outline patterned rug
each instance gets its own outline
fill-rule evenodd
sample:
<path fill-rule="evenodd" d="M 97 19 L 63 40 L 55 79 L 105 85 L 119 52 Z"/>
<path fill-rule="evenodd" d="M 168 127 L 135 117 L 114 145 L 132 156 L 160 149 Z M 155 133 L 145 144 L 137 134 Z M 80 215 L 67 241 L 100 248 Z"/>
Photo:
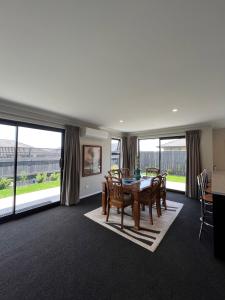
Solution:
<path fill-rule="evenodd" d="M 121 215 L 117 213 L 117 209 L 111 208 L 109 217 L 109 221 L 110 222 L 106 223 L 106 216 L 102 214 L 102 208 L 100 207 L 96 209 L 85 214 L 85 216 L 92 220 L 122 236 L 152 252 L 154 252 L 162 240 L 169 228 L 176 218 L 181 210 L 184 204 L 167 200 L 167 210 L 162 209 L 162 216 L 158 219 L 155 208 L 153 208 L 153 220 L 154 224 L 152 226 L 149 222 L 149 218 L 148 207 L 145 208 L 145 211 L 141 211 L 141 218 L 140 222 L 141 230 L 138 231 L 134 229 L 134 222 L 131 215 L 131 207 L 127 207 L 125 210 L 124 219 L 124 229 L 121 229 L 120 225 L 121 221 Z"/>

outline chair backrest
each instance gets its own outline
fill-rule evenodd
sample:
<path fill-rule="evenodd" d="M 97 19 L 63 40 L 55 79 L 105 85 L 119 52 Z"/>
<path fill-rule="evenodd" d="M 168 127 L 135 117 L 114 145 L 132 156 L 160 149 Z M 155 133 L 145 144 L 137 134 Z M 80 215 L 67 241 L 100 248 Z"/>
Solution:
<path fill-rule="evenodd" d="M 109 171 L 108 172 L 109 176 L 112 177 L 122 178 L 122 174 L 120 169 L 114 169 Z"/>
<path fill-rule="evenodd" d="M 119 169 L 116 169 L 108 171 L 109 176 L 113 177 L 122 178 L 129 178 L 130 176 L 130 172 L 129 168 L 123 168 Z"/>
<path fill-rule="evenodd" d="M 109 199 L 108 199 L 109 201 L 116 200 L 121 200 L 121 199 L 123 196 L 123 192 L 122 181 L 121 179 L 117 177 L 105 176 L 106 182 L 107 192 Z"/>
<path fill-rule="evenodd" d="M 166 188 L 166 178 L 168 174 L 166 171 L 162 173 L 161 172 L 162 181 L 161 182 L 161 186 L 162 188 Z"/>
<path fill-rule="evenodd" d="M 160 175 L 157 176 L 153 178 L 152 178 L 150 186 L 151 190 L 151 192 L 156 193 L 158 191 L 159 191 L 161 184 L 162 180 L 162 176 Z"/>
<path fill-rule="evenodd" d="M 208 184 L 209 179 L 208 176 L 209 178 L 208 174 L 208 170 L 207 169 L 203 169 L 202 173 L 201 174 L 202 178 L 202 182 L 204 190 L 206 189 Z"/>
<path fill-rule="evenodd" d="M 158 176 L 160 172 L 160 170 L 159 169 L 154 167 L 149 167 L 151 168 L 146 168 L 146 176 Z"/>
<path fill-rule="evenodd" d="M 130 169 L 128 168 L 124 168 L 120 169 L 122 177 L 123 178 L 129 178 L 130 176 Z"/>
<path fill-rule="evenodd" d="M 198 187 L 199 191 L 200 199 L 204 199 L 203 198 L 205 194 L 204 179 L 204 173 L 203 175 L 202 173 L 198 175 L 197 178 Z"/>

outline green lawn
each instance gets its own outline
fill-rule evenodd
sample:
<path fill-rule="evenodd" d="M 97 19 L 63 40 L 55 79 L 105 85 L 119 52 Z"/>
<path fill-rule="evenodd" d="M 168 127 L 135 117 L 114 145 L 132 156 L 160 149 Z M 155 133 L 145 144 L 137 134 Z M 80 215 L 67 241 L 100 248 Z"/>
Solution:
<path fill-rule="evenodd" d="M 16 189 L 17 195 L 33 192 L 42 190 L 56 187 L 60 185 L 60 182 L 58 181 L 48 181 L 50 182 L 36 183 L 29 185 L 17 187 L 17 191 Z M 8 188 L 6 189 L 0 190 L 0 199 L 3 198 L 8 197 L 13 195 L 13 191 L 12 188 Z"/>
<path fill-rule="evenodd" d="M 184 183 L 185 183 L 186 177 L 184 176 L 178 176 L 172 175 L 168 175 L 167 177 L 167 181 L 175 182 Z"/>
<path fill-rule="evenodd" d="M 167 177 L 167 181 L 175 182 L 184 183 L 185 183 L 186 179 L 186 177 L 184 176 L 168 175 Z M 143 173 L 142 171 L 141 176 L 145 176 L 146 175 L 144 171 Z"/>

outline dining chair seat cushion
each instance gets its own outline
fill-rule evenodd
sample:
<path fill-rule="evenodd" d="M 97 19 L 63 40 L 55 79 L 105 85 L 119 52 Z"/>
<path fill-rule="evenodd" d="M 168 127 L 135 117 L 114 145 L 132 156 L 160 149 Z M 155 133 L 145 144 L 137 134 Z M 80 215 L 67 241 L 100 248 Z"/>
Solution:
<path fill-rule="evenodd" d="M 213 198 L 212 194 L 206 194 L 203 196 L 203 200 L 207 202 L 213 202 Z"/>

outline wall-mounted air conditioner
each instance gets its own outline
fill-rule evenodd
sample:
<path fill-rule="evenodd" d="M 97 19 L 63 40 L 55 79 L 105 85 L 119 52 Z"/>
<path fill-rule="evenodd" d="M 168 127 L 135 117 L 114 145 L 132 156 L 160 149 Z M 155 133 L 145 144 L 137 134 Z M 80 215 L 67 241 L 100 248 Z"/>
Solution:
<path fill-rule="evenodd" d="M 81 132 L 80 136 L 83 137 L 93 138 L 98 139 L 108 139 L 109 137 L 109 136 L 108 132 L 101 130 L 94 129 L 85 127 L 86 128 L 81 128 Z"/>

